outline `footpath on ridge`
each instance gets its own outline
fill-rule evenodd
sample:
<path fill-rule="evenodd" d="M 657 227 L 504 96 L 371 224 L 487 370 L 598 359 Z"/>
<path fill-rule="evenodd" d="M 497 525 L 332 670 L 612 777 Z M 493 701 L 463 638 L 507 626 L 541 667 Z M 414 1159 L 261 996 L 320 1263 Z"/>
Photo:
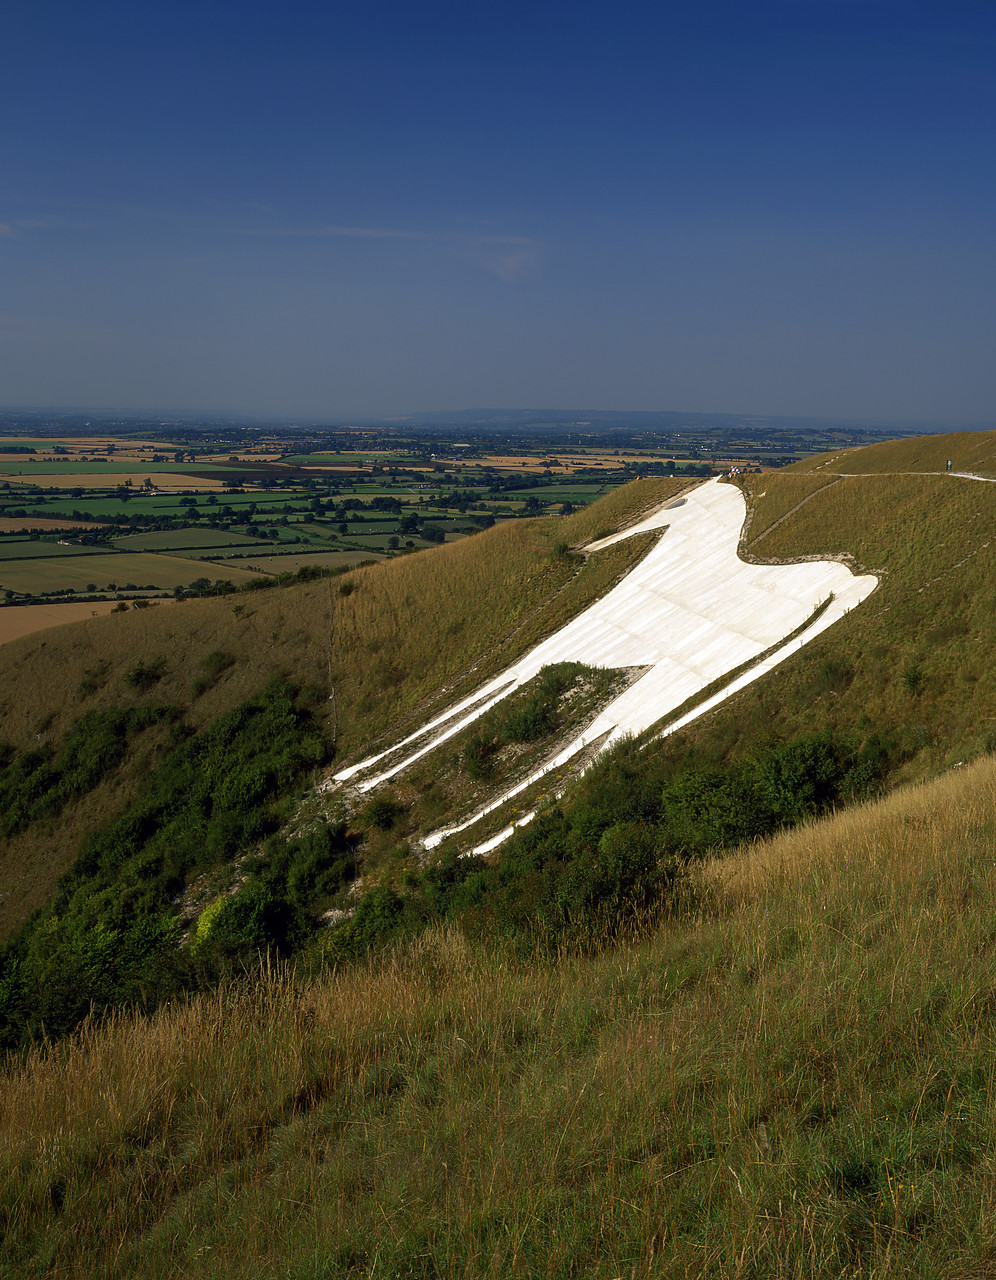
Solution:
<path fill-rule="evenodd" d="M 647 672 L 605 707 L 589 726 L 524 779 L 465 820 L 426 837 L 427 848 L 462 831 L 588 750 L 589 760 L 625 735 L 643 733 L 718 682 L 723 686 L 666 727 L 671 733 L 767 672 L 864 600 L 878 584 L 874 575 L 856 576 L 840 562 L 816 561 L 787 565 L 752 564 L 738 557 L 738 543 L 747 507 L 737 487 L 713 480 L 662 507 L 628 529 L 585 548 L 591 553 L 643 532 L 663 530 L 660 540 L 636 567 L 608 593 L 502 673 L 442 715 L 433 718 L 390 750 L 374 755 L 334 775 L 334 783 L 352 782 L 363 793 L 392 777 L 470 724 L 549 664 L 572 661 L 605 668 L 648 667 Z M 498 835 L 477 845 L 473 852 L 488 851 L 512 833 L 508 825 Z M 520 815 L 515 825 L 523 825 L 533 814 Z"/>

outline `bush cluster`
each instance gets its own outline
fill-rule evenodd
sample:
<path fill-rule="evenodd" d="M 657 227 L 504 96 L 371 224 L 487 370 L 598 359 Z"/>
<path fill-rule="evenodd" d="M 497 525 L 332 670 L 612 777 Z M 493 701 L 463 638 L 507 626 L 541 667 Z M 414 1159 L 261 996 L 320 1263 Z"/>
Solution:
<path fill-rule="evenodd" d="M 90 711 L 80 718 L 57 753 L 49 749 L 16 754 L 8 750 L 0 754 L 0 835 L 13 835 L 39 819 L 56 815 L 66 804 L 87 794 L 123 759 L 131 737 L 153 724 L 176 716 L 176 711 L 167 707 L 138 707 L 125 710 Z"/>
<path fill-rule="evenodd" d="M 309 712 L 296 701 L 294 689 L 276 680 L 259 696 L 247 701 L 197 735 L 176 724 L 173 741 L 136 801 L 111 823 L 91 834 L 48 906 L 34 915 L 0 955 L 0 1044 L 12 1046 L 39 1035 L 59 1036 L 72 1029 L 90 1010 L 135 1002 L 150 1005 L 168 991 L 199 977 L 184 970 L 187 958 L 177 951 L 177 902 L 191 879 L 251 847 L 279 825 L 278 802 L 306 771 L 327 758 L 327 746 Z M 255 876 L 214 922 L 206 955 L 222 958 L 258 946 L 294 947 L 306 932 L 295 914 L 341 851 L 302 840 L 290 843 L 270 876 Z M 89 789 L 123 752 L 127 729 L 158 713 L 147 708 L 125 713 L 92 713 L 83 717 L 50 768 L 65 782 L 51 784 L 36 803 L 64 795 L 67 786 Z M 25 774 L 24 759 L 8 762 L 4 775 L 17 781 Z M 42 766 L 32 775 L 47 777 Z"/>
<path fill-rule="evenodd" d="M 375 905 L 364 906 L 333 934 L 333 949 L 347 956 L 441 918 L 459 922 L 471 935 L 514 937 L 554 944 L 567 937 L 577 940 L 611 938 L 628 917 L 651 908 L 666 907 L 685 880 L 688 864 L 702 856 L 798 823 L 837 804 L 870 795 L 896 761 L 897 745 L 879 736 L 861 740 L 828 733 L 808 735 L 761 752 L 750 760 L 725 764 L 692 756 L 660 758 L 650 764 L 630 744 L 614 753 L 583 780 L 569 805 L 551 807 L 510 839 L 496 865 L 452 853 L 409 880 L 406 896 L 380 887 Z"/>

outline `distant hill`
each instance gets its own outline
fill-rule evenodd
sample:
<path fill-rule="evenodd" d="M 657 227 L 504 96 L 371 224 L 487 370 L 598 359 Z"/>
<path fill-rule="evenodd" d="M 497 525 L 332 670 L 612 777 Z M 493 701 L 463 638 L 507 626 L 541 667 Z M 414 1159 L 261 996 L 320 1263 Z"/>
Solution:
<path fill-rule="evenodd" d="M 861 431 L 891 437 L 919 434 L 942 429 L 943 423 L 917 423 L 751 414 L 668 411 L 638 411 L 587 409 L 521 409 L 471 408 L 417 413 L 390 420 L 394 425 L 494 428 L 539 430 L 590 426 L 604 431 L 619 428 L 667 431 L 759 431 L 824 432 L 838 430 L 850 433 Z"/>

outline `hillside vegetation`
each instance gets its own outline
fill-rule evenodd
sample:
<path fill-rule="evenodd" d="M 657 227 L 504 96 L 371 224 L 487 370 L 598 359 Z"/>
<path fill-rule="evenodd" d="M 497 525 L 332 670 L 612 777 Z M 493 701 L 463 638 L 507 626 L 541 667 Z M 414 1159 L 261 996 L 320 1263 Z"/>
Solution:
<path fill-rule="evenodd" d="M 686 487 L 687 481 L 660 479 L 630 484 L 569 518 L 507 522 L 461 542 L 332 578 L 272 587 L 265 579 L 259 590 L 89 620 L 0 646 L 0 745 L 14 758 L 29 752 L 43 761 L 58 752 L 81 715 L 145 706 L 171 709 L 187 731 L 201 732 L 261 692 L 275 675 L 306 692 L 310 713 L 325 734 L 327 760 L 367 749 L 387 727 L 470 690 L 604 593 L 649 545 L 646 539 L 623 544 L 582 561 L 565 553 L 568 543 L 589 541 L 594 532 L 612 531 Z M 94 783 L 5 841 L 0 852 L 0 931 L 7 932 L 47 900 L 89 831 L 137 797 L 151 770 L 169 746 L 163 726 L 135 736 L 126 755 Z"/>
<path fill-rule="evenodd" d="M 304 978 L 273 967 L 145 1019 L 124 1015 L 6 1068 L 0 1098 L 3 1257 L 19 1276 L 139 1277 L 492 1276 L 835 1277 L 983 1275 L 993 1256 L 994 1129 L 993 861 L 996 765 L 988 760 L 705 866 L 678 914 L 606 950 L 522 958 L 506 948 L 470 945 L 457 930 L 435 931 L 371 964 Z"/>
<path fill-rule="evenodd" d="M 881 576 L 877 592 L 772 673 L 675 736 L 624 741 L 487 860 L 418 854 L 418 836 L 539 751 L 623 677 L 570 664 L 545 670 L 492 715 L 392 784 L 362 797 L 316 789 L 332 765 L 393 745 L 389 734 L 451 704 L 603 592 L 651 543 L 647 534 L 586 559 L 571 551 L 675 495 L 683 482 L 640 481 L 574 517 L 503 525 L 454 545 L 340 576 L 112 617 L 0 648 L 0 814 L 7 928 L 38 908 L 0 954 L 0 1038 L 8 1047 L 0 1093 L 0 1269 L 19 1276 L 420 1277 L 971 1277 L 994 1267 L 994 981 L 996 738 L 994 485 L 927 473 L 917 440 L 890 447 L 892 463 L 742 476 L 750 514 L 740 552 L 759 561 L 835 556 Z"/>

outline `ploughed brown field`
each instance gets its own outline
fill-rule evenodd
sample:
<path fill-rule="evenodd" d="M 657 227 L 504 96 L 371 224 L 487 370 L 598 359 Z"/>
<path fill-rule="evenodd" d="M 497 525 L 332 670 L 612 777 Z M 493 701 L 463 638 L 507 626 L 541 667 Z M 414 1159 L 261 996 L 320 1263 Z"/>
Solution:
<path fill-rule="evenodd" d="M 40 517 L 21 518 L 9 517 L 0 517 L 0 534 L 7 533 L 15 533 L 36 531 L 41 532 L 57 532 L 65 530 L 88 529 L 96 529 L 106 526 L 93 522 L 65 520 Z"/>

